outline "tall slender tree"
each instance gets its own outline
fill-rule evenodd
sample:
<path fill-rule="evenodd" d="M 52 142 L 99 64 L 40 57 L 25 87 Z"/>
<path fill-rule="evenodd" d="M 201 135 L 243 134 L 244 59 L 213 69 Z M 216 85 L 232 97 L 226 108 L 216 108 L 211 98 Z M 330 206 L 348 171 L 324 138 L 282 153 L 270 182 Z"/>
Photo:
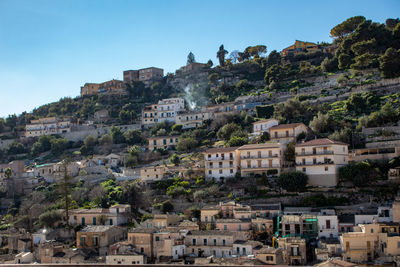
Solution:
<path fill-rule="evenodd" d="M 228 54 L 228 51 L 224 49 L 224 45 L 221 45 L 219 48 L 218 52 L 217 53 L 217 57 L 219 60 L 220 66 L 225 66 L 225 55 Z"/>
<path fill-rule="evenodd" d="M 195 57 L 193 53 L 191 52 L 190 52 L 187 57 L 187 64 L 195 63 L 196 61 L 195 62 Z"/>
<path fill-rule="evenodd" d="M 58 186 L 59 192 L 62 196 L 64 199 L 66 215 L 66 221 L 67 229 L 69 229 L 70 228 L 69 223 L 69 216 L 70 200 L 70 196 L 72 188 L 72 178 L 68 173 L 68 167 L 71 161 L 67 158 L 63 160 L 61 167 L 62 174 L 62 178 L 59 183 Z"/>

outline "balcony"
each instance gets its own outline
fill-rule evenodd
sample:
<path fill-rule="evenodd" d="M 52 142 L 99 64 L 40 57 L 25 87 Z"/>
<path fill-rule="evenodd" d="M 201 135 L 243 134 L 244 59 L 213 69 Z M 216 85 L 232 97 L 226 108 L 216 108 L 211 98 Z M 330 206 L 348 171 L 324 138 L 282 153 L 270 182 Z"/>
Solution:
<path fill-rule="evenodd" d="M 268 155 L 263 155 L 257 156 L 259 155 L 254 155 L 248 156 L 244 155 L 239 158 L 244 159 L 264 159 L 273 158 L 277 158 L 280 156 L 277 154 L 272 154 Z"/>
<path fill-rule="evenodd" d="M 265 165 L 257 166 L 259 165 L 255 166 L 242 166 L 242 170 L 246 170 L 250 169 L 254 170 L 259 169 L 265 169 L 278 168 L 282 167 L 278 164 L 273 164 L 271 165 Z"/>
<path fill-rule="evenodd" d="M 330 155 L 334 154 L 334 151 L 328 150 L 324 150 L 322 151 L 307 151 L 299 153 L 296 153 L 296 156 L 304 156 L 321 155 Z"/>
<path fill-rule="evenodd" d="M 313 166 L 328 165 L 332 165 L 336 164 L 332 161 L 327 161 L 325 162 L 304 162 L 306 163 L 298 162 L 297 161 L 296 166 Z"/>

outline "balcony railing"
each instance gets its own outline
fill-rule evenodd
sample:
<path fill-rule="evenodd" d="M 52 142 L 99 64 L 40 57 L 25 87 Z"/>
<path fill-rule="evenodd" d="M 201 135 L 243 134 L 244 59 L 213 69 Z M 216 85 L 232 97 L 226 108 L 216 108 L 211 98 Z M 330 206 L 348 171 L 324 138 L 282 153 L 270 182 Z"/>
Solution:
<path fill-rule="evenodd" d="M 334 161 L 327 161 L 325 162 L 305 162 L 307 163 L 298 162 L 297 161 L 296 166 L 311 166 L 326 165 L 330 165 L 335 164 Z"/>
<path fill-rule="evenodd" d="M 278 164 L 273 164 L 271 165 L 263 165 L 257 166 L 259 165 L 255 166 L 247 166 L 247 165 L 242 167 L 242 170 L 249 169 L 261 169 L 274 168 L 278 168 L 282 167 Z"/>
<path fill-rule="evenodd" d="M 273 158 L 277 158 L 280 156 L 277 154 L 273 154 L 269 155 L 259 155 L 261 156 L 256 155 L 246 156 L 248 155 L 243 155 L 242 154 L 241 159 L 258 159 Z"/>
<path fill-rule="evenodd" d="M 313 151 L 296 153 L 297 156 L 301 156 L 318 155 L 329 155 L 334 154 L 334 151 L 328 150 L 325 150 L 321 151 Z"/>

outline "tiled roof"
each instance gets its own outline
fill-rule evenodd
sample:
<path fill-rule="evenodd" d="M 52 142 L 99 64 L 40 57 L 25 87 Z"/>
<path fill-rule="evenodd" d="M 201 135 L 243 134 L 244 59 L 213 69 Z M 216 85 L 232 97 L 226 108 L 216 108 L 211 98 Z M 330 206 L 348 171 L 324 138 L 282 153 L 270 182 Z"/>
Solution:
<path fill-rule="evenodd" d="M 348 144 L 341 142 L 332 140 L 328 138 L 323 138 L 319 139 L 316 139 L 305 142 L 306 143 L 297 144 L 296 147 L 312 146 L 329 145 L 335 145 L 333 144 L 342 145 L 348 145 Z"/>
<path fill-rule="evenodd" d="M 294 128 L 298 126 L 302 125 L 306 126 L 302 123 L 292 123 L 290 124 L 282 124 L 271 127 L 270 130 L 279 129 L 283 129 Z"/>
<path fill-rule="evenodd" d="M 269 118 L 271 119 L 266 119 L 253 122 L 252 124 L 255 124 L 262 123 L 274 120 L 277 120 L 273 118 Z"/>
<path fill-rule="evenodd" d="M 205 151 L 205 153 L 215 153 L 219 152 L 217 153 L 226 152 L 230 152 L 234 151 L 240 147 L 217 147 L 215 148 L 211 148 Z"/>

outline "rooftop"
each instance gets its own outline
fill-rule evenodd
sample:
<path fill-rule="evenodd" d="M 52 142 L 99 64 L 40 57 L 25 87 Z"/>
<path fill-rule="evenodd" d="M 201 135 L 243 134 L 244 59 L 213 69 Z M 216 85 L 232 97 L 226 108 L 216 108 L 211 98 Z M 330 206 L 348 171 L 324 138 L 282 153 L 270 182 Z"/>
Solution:
<path fill-rule="evenodd" d="M 303 123 L 292 123 L 290 124 L 282 124 L 271 127 L 270 130 L 281 129 L 283 129 L 294 128 L 298 126 L 303 125 L 306 127 Z"/>
<path fill-rule="evenodd" d="M 341 142 L 332 140 L 328 138 L 322 138 L 320 139 L 315 139 L 310 141 L 304 142 L 306 143 L 297 144 L 296 147 L 312 146 L 329 145 L 344 145 L 348 146 L 348 144 Z"/>
<path fill-rule="evenodd" d="M 217 153 L 226 152 L 230 152 L 234 151 L 240 147 L 218 147 L 216 148 L 211 148 L 205 151 L 205 153 Z"/>
<path fill-rule="evenodd" d="M 281 145 L 280 143 L 268 142 L 270 143 L 254 144 L 244 145 L 238 148 L 238 150 L 258 149 L 269 148 L 277 148 L 281 147 Z"/>
<path fill-rule="evenodd" d="M 273 118 L 269 118 L 271 119 L 266 119 L 253 122 L 252 124 L 256 124 L 268 122 L 273 120 L 277 120 Z"/>
<path fill-rule="evenodd" d="M 82 232 L 105 232 L 109 230 L 117 227 L 118 226 L 100 225 L 93 225 L 91 226 L 87 226 L 81 230 L 79 231 Z"/>
<path fill-rule="evenodd" d="M 218 235 L 229 236 L 233 236 L 234 234 L 233 232 L 229 231 L 212 230 L 208 230 L 204 231 L 194 230 L 195 231 L 190 231 L 190 234 L 193 235 L 209 235 L 213 236 Z"/>

